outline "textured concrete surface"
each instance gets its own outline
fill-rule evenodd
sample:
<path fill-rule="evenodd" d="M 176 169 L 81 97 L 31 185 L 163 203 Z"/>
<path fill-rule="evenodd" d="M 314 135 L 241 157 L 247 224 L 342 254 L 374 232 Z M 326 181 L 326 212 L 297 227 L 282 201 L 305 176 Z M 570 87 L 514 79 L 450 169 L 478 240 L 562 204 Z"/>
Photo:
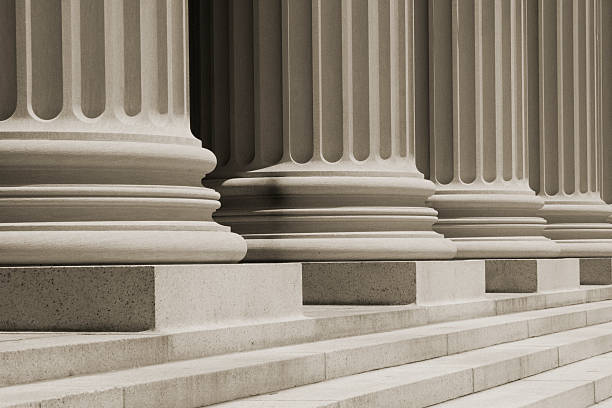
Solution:
<path fill-rule="evenodd" d="M 343 304 L 366 305 L 395 305 L 416 303 L 421 304 L 447 303 L 484 298 L 484 260 L 454 260 L 452 261 L 412 261 L 364 262 L 311 262 L 303 263 L 303 295 L 305 304 Z"/>
<path fill-rule="evenodd" d="M 486 287 L 486 292 L 538 292 L 555 291 L 566 289 L 578 288 L 580 284 L 579 260 L 574 258 L 564 259 L 493 259 L 485 261 Z"/>
<path fill-rule="evenodd" d="M 581 284 L 600 285 L 608 285 L 612 283 L 612 258 L 580 258 L 580 280 Z"/>
<path fill-rule="evenodd" d="M 224 264 L 208 265 L 189 265 L 54 267 L 0 267 L 0 330 L 68 330 L 91 331 L 133 331 L 214 325 L 226 325 L 240 323 L 301 317 L 301 276 L 299 264 Z"/>

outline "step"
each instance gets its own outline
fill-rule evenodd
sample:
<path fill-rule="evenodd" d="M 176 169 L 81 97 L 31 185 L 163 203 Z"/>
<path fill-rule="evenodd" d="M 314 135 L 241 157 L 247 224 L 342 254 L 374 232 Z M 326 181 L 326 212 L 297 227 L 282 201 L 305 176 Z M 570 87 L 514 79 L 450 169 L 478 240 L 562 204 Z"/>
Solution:
<path fill-rule="evenodd" d="M 546 408 L 550 407 L 579 408 L 595 406 L 599 408 L 612 407 L 612 375 L 612 353 L 607 353 L 578 362 L 492 389 L 439 404 L 433 406 L 439 408 L 465 408 L 494 406 L 500 408 Z M 600 404 L 592 405 L 600 401 Z"/>
<path fill-rule="evenodd" d="M 261 407 L 276 408 L 307 407 L 311 408 L 334 407 L 407 407 L 418 408 L 431 406 L 454 407 L 460 400 L 470 402 L 456 407 L 506 407 L 505 403 L 514 403 L 513 396 L 524 392 L 532 398 L 545 397 L 560 389 L 565 390 L 564 382 L 552 387 L 550 391 L 538 392 L 538 385 L 530 384 L 523 390 L 511 388 L 527 380 L 515 381 L 523 378 L 532 379 L 559 371 L 556 352 L 561 352 L 561 347 L 571 347 L 575 352 L 582 347 L 580 343 L 589 340 L 600 345 L 596 348 L 590 348 L 592 356 L 608 353 L 612 346 L 612 325 L 608 323 L 596 328 L 577 329 L 570 332 L 547 335 L 542 344 L 558 344 L 554 346 L 535 345 L 524 341 L 467 352 L 462 354 L 359 374 L 236 401 L 214 405 L 215 408 L 248 408 Z M 605 364 L 601 363 L 597 366 L 608 371 L 601 378 L 607 381 L 608 375 L 612 376 L 612 361 L 609 354 Z M 595 401 L 593 388 L 590 388 L 591 398 L 586 405 L 575 405 L 585 407 Z M 585 390 L 577 386 L 580 399 L 586 396 Z M 539 405 L 506 405 L 510 407 L 535 407 Z M 574 405 L 559 404 L 556 400 L 556 406 L 568 408 Z M 509 386 L 514 392 L 499 392 Z M 568 342 L 568 336 L 577 338 L 573 343 Z M 480 395 L 493 395 L 480 401 Z M 603 391 L 599 394 L 603 398 L 607 393 Z M 586 378 L 589 369 L 583 371 Z M 434 405 L 449 400 L 446 404 Z M 498 392 L 502 393 L 496 398 Z"/>
<path fill-rule="evenodd" d="M 530 331 L 538 335 L 557 330 L 565 330 L 575 325 L 583 326 L 593 319 L 611 321 L 612 311 L 608 300 L 604 310 L 590 310 L 596 303 L 566 307 L 563 313 L 556 309 L 527 312 L 520 314 L 449 323 L 335 340 L 167 363 L 105 373 L 0 388 L 0 407 L 14 407 L 26 404 L 61 402 L 67 406 L 76 404 L 129 407 L 156 406 L 196 407 L 274 391 L 280 396 L 297 392 L 296 399 L 302 395 L 319 396 L 331 392 L 343 399 L 341 391 L 351 389 L 358 393 L 354 398 L 365 398 L 362 392 L 386 395 L 396 388 L 402 393 L 425 390 L 417 384 L 446 384 L 442 389 L 449 397 L 434 399 L 432 403 L 455 397 L 470 392 L 496 385 L 575 361 L 574 356 L 585 358 L 612 350 L 612 322 L 527 339 Z M 432 391 L 432 398 L 441 398 L 439 394 Z M 433 360 L 405 364 L 428 358 Z M 491 346 L 505 341 L 514 343 Z M 472 350 L 479 347 L 489 347 L 479 350 Z M 296 389 L 289 388 L 310 384 Z"/>
<path fill-rule="evenodd" d="M 596 404 L 590 406 L 590 408 L 612 408 L 612 398 L 609 398 Z"/>
<path fill-rule="evenodd" d="M 482 301 L 424 307 L 410 306 L 308 306 L 303 309 L 308 318 L 289 321 L 269 322 L 245 326 L 225 327 L 166 333 L 151 332 L 115 334 L 77 333 L 0 333 L 0 386 L 104 372 L 244 351 L 338 339 L 388 331 L 409 330 L 380 340 L 376 337 L 363 337 L 378 347 L 395 347 L 398 342 L 407 347 L 412 344 L 429 342 L 439 335 L 426 328 L 428 323 L 441 321 L 450 339 L 450 352 L 463 351 L 459 342 L 485 340 L 472 344 L 474 348 L 567 329 L 611 320 L 612 301 L 600 301 L 612 297 L 612 286 L 584 287 L 578 290 L 541 294 L 519 295 L 492 295 Z M 494 325 L 504 329 L 496 333 L 497 338 L 478 337 Z M 410 361 L 401 356 L 385 364 L 400 364 Z M 430 350 L 432 358 L 443 354 L 440 348 Z M 479 316 L 491 316 L 478 319 L 460 320 Z M 405 335 L 409 338 L 394 337 Z"/>

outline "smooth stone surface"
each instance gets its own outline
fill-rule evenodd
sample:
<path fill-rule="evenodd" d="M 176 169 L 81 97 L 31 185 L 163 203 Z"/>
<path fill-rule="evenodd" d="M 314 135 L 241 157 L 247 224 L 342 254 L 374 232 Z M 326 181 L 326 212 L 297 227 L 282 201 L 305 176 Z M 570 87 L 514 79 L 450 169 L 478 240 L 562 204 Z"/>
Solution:
<path fill-rule="evenodd" d="M 587 285 L 607 285 L 612 284 L 612 258 L 580 258 L 580 283 Z"/>
<path fill-rule="evenodd" d="M 578 288 L 580 284 L 579 260 L 571 257 L 566 259 L 499 259 L 485 260 L 486 292 L 544 292 Z"/>
<path fill-rule="evenodd" d="M 378 305 L 425 304 L 448 303 L 479 299 L 485 297 L 484 260 L 453 260 L 451 261 L 400 261 L 378 262 L 311 262 L 303 263 L 303 295 L 305 304 L 335 304 Z"/>
<path fill-rule="evenodd" d="M 301 316 L 301 269 L 299 264 L 209 264 L 192 265 L 24 267 L 4 267 L 0 269 L 0 330 L 69 330 L 92 331 L 132 331 L 179 328 L 296 318 Z"/>

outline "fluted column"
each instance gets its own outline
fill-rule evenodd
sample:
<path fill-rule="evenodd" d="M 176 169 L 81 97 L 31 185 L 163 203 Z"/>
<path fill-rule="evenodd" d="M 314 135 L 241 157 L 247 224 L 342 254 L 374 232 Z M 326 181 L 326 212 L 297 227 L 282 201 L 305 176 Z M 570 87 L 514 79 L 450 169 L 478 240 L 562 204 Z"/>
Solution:
<path fill-rule="evenodd" d="M 600 120 L 601 64 L 598 52 L 600 37 L 600 4 L 598 0 L 541 0 L 539 4 L 540 80 L 540 125 L 541 141 L 540 158 L 541 162 L 540 193 L 546 203 L 541 213 L 549 221 L 545 234 L 555 240 L 562 247 L 562 256 L 612 256 L 612 226 L 606 222 L 611 213 L 610 208 L 601 198 L 600 172 L 598 162 L 601 158 L 602 121 Z M 611 175 L 602 175 L 608 179 Z"/>
<path fill-rule="evenodd" d="M 455 252 L 454 245 L 432 230 L 437 212 L 425 205 L 425 199 L 434 192 L 434 185 L 416 170 L 414 155 L 415 125 L 415 63 L 424 63 L 413 47 L 415 25 L 424 24 L 425 8 L 417 9 L 413 0 L 368 1 L 348 0 L 258 0 L 251 2 L 213 2 L 213 32 L 212 127 L 208 143 L 220 159 L 209 185 L 219 188 L 222 196 L 222 208 L 215 217 L 244 236 L 248 244 L 247 260 L 366 260 L 451 258 Z"/>
<path fill-rule="evenodd" d="M 531 190 L 528 183 L 527 126 L 527 93 L 526 0 L 433 0 L 429 2 L 430 62 L 430 120 L 431 178 L 437 185 L 436 194 L 429 200 L 439 212 L 439 221 L 434 229 L 451 238 L 458 248 L 457 257 L 549 257 L 557 255 L 559 251 L 555 244 L 543 236 L 545 220 L 535 214 L 543 206 L 543 200 Z"/>
<path fill-rule="evenodd" d="M 612 206 L 612 23 L 612 2 L 603 0 L 599 0 L 596 4 L 596 8 L 600 10 L 598 16 L 595 20 L 600 36 L 600 40 L 597 44 L 597 51 L 596 55 L 600 69 L 598 73 L 599 84 L 597 88 L 600 102 L 598 113 L 599 125 L 602 147 L 602 165 L 601 180 L 602 196 L 605 201 Z M 612 223 L 612 214 L 608 220 Z"/>
<path fill-rule="evenodd" d="M 3 52 L 0 65 L 0 264 L 89 264 L 110 263 L 235 262 L 243 257 L 246 248 L 242 238 L 212 220 L 212 214 L 219 206 L 217 192 L 201 186 L 201 177 L 215 168 L 215 155 L 201 147 L 188 128 L 186 2 L 182 0 L 143 1 L 121 0 L 10 0 L 0 4 L 1 48 Z"/>

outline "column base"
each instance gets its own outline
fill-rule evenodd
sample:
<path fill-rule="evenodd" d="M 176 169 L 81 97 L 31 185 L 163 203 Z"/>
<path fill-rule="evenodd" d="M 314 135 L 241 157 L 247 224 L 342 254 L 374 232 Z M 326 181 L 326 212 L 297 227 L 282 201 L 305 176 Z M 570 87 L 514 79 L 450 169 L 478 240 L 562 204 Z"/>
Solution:
<path fill-rule="evenodd" d="M 0 267 L 0 330 L 28 330 L 129 331 L 158 330 L 238 324 L 242 322 L 266 321 L 302 317 L 301 269 L 299 264 L 234 265 L 230 264 L 192 265 L 89 266 Z"/>
<path fill-rule="evenodd" d="M 472 238 L 450 238 L 457 247 L 457 258 L 463 259 L 482 258 L 551 258 L 558 257 L 561 252 L 558 244 L 551 240 L 543 237 L 476 237 Z"/>
<path fill-rule="evenodd" d="M 198 263 L 239 262 L 246 252 L 246 245 L 242 237 L 213 222 L 120 222 L 62 223 L 48 223 L 8 223 L 0 224 L 0 264 L 9 265 L 67 265 L 112 264 L 177 263 Z"/>
<path fill-rule="evenodd" d="M 580 282 L 584 285 L 612 285 L 612 258 L 608 257 L 606 258 L 584 258 L 580 259 Z"/>
<path fill-rule="evenodd" d="M 248 249 L 245 261 L 301 261 L 305 260 L 326 261 L 350 261 L 355 260 L 372 261 L 376 260 L 437 259 L 450 259 L 454 257 L 456 250 L 453 244 L 438 234 L 433 233 L 429 234 L 406 236 L 379 234 L 331 234 L 326 237 L 320 235 L 314 236 L 286 236 L 260 237 L 249 235 L 245 236 Z"/>
<path fill-rule="evenodd" d="M 303 295 L 305 304 L 389 305 L 449 303 L 483 298 L 485 291 L 484 261 L 476 260 L 467 261 L 428 261 L 376 262 L 303 262 Z"/>
<path fill-rule="evenodd" d="M 577 289 L 580 284 L 580 270 L 579 259 L 491 259 L 485 261 L 486 287 L 486 292 L 519 293 L 528 293 L 554 291 L 566 289 Z"/>
<path fill-rule="evenodd" d="M 388 177 L 369 177 L 362 174 L 343 175 L 331 172 L 326 176 L 310 174 L 269 177 L 247 177 L 204 181 L 209 186 L 219 190 L 222 198 L 222 207 L 215 215 L 215 220 L 224 225 L 228 225 L 247 240 L 247 261 L 332 261 L 375 260 L 452 259 L 456 252 L 454 244 L 432 230 L 432 226 L 437 220 L 436 211 L 426 205 L 424 200 L 434 192 L 434 185 L 430 181 L 408 175 Z"/>
<path fill-rule="evenodd" d="M 607 257 L 612 256 L 612 239 L 581 239 L 579 240 L 558 240 L 554 241 L 561 247 L 561 256 L 566 257 Z"/>

